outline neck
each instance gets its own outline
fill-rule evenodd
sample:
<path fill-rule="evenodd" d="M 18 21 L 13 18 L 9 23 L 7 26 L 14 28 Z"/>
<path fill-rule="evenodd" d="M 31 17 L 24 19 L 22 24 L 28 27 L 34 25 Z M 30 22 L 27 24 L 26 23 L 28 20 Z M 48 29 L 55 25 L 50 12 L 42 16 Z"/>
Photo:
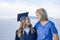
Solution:
<path fill-rule="evenodd" d="M 44 25 L 49 21 L 40 21 L 41 24 Z"/>
<path fill-rule="evenodd" d="M 42 22 L 48 22 L 46 21 L 39 21 Z"/>
<path fill-rule="evenodd" d="M 25 28 L 29 28 L 28 24 L 26 27 L 25 25 Z"/>

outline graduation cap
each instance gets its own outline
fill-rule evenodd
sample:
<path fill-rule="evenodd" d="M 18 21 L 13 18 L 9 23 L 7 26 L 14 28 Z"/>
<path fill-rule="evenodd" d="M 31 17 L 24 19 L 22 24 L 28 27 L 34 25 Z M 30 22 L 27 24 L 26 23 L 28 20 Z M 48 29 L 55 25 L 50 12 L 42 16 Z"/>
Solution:
<path fill-rule="evenodd" d="M 21 21 L 21 20 L 26 18 L 27 16 L 28 18 L 28 12 L 23 12 L 25 13 L 21 13 L 17 15 L 17 21 Z"/>

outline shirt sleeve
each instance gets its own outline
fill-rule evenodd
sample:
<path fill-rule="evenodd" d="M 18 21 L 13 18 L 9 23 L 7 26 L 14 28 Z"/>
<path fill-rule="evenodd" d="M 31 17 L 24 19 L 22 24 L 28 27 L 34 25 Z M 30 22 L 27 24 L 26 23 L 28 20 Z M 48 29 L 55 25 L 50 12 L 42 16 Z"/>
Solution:
<path fill-rule="evenodd" d="M 52 34 L 58 34 L 58 32 L 56 28 L 54 23 L 51 23 L 51 27 L 50 27 Z"/>

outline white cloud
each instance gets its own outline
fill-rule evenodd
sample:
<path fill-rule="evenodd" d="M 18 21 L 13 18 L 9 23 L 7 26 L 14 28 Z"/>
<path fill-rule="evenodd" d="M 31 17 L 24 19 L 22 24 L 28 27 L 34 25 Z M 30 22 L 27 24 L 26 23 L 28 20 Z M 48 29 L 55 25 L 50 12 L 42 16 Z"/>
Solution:
<path fill-rule="evenodd" d="M 31 6 L 33 7 L 26 5 L 15 3 L 16 4 L 12 3 L 14 4 L 8 3 L 3 2 L 5 3 L 0 3 L 0 13 L 1 15 L 0 16 L 9 16 L 16 17 L 17 14 L 22 12 L 26 12 L 27 11 L 31 13 L 33 12 L 32 9 L 33 11 L 36 7 Z M 33 15 L 33 14 L 32 13 L 32 15 Z"/>
<path fill-rule="evenodd" d="M 49 17 L 58 18 L 60 18 L 59 14 L 60 14 L 59 10 L 60 10 L 59 6 L 60 7 L 59 3 L 58 5 L 57 2 L 57 0 L 49 0 L 51 1 L 45 0 L 46 1 L 40 0 L 35 0 L 31 1 L 33 0 L 28 1 L 24 1 L 20 0 L 22 1 L 18 0 L 14 0 L 16 1 L 12 3 L 6 2 L 1 2 L 0 5 L 0 17 L 3 16 L 7 16 L 16 17 L 17 16 L 17 12 L 18 13 L 29 11 L 29 15 L 31 16 L 35 16 L 35 11 L 37 8 L 41 8 L 41 7 L 46 9 L 47 12 Z"/>

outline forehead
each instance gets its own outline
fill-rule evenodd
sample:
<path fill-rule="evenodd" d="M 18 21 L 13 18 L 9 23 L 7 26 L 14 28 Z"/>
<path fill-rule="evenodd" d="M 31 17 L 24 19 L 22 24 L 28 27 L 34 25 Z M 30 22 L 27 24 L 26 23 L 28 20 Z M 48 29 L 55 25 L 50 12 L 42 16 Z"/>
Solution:
<path fill-rule="evenodd" d="M 26 17 L 26 20 L 30 20 L 30 18 L 28 17 Z"/>
<path fill-rule="evenodd" d="M 43 14 L 40 12 L 34 12 L 37 14 Z"/>
<path fill-rule="evenodd" d="M 38 14 L 42 14 L 44 13 L 40 10 L 38 10 L 34 13 Z"/>
<path fill-rule="evenodd" d="M 30 17 L 25 17 L 28 18 Z"/>

